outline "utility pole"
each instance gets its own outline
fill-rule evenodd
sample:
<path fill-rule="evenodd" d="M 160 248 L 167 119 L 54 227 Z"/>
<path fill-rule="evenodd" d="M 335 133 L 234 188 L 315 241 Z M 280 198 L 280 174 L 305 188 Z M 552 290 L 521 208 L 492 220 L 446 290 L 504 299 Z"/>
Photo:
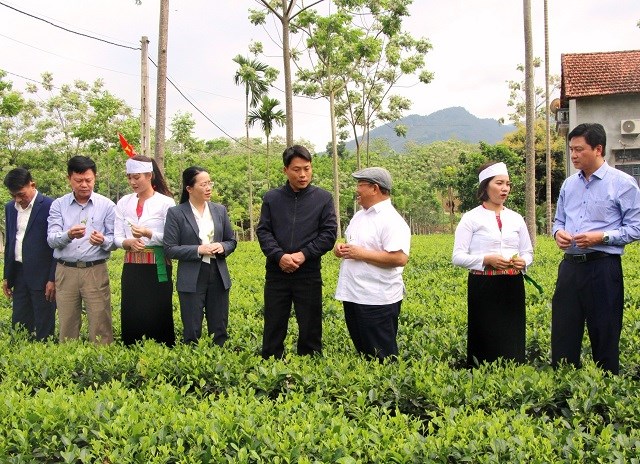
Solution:
<path fill-rule="evenodd" d="M 155 147 L 155 160 L 161 172 L 164 173 L 164 154 L 165 134 L 166 112 L 166 93 L 167 71 L 168 22 L 169 8 L 169 0 L 160 0 L 159 40 L 158 47 L 157 91 L 156 106 Z"/>
<path fill-rule="evenodd" d="M 150 128 L 149 124 L 150 120 L 149 113 L 149 85 L 148 62 L 148 47 L 149 41 L 147 36 L 143 36 L 141 39 L 141 113 L 140 117 L 141 131 L 140 144 L 141 150 L 141 154 L 145 156 L 149 156 L 150 151 Z"/>

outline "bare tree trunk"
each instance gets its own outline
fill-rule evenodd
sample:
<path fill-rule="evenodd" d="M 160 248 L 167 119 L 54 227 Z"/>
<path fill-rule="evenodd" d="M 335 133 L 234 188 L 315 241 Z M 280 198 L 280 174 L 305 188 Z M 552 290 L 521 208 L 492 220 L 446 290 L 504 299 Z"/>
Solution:
<path fill-rule="evenodd" d="M 160 7 L 159 35 L 158 52 L 157 87 L 156 110 L 155 141 L 155 147 L 154 156 L 159 168 L 162 173 L 164 173 L 164 151 L 165 135 L 166 113 L 166 97 L 167 63 L 168 31 L 169 9 L 169 0 L 160 0 Z"/>
<path fill-rule="evenodd" d="M 536 241 L 536 219 L 535 188 L 535 141 L 534 124 L 535 120 L 534 101 L 534 75 L 533 56 L 532 35 L 531 12 L 531 0 L 523 0 L 524 28 L 525 52 L 525 83 L 526 105 L 526 131 L 525 142 L 526 164 L 526 183 L 525 188 L 526 222 L 532 243 L 534 246 Z"/>
<path fill-rule="evenodd" d="M 329 83 L 330 91 L 329 98 L 330 110 L 331 130 L 333 173 L 333 193 L 334 205 L 337 221 L 337 238 L 341 238 L 340 200 L 340 194 L 339 171 L 337 145 L 337 136 L 335 110 L 335 96 L 330 81 Z"/>
<path fill-rule="evenodd" d="M 286 123 L 286 142 L 288 148 L 294 144 L 293 128 L 293 103 L 292 105 L 293 95 L 291 73 L 290 29 L 289 28 L 290 10 L 292 12 L 297 0 L 291 0 L 289 6 L 287 0 L 282 0 L 283 13 L 282 18 L 283 61 L 284 76 L 285 82 L 285 101 Z"/>
<path fill-rule="evenodd" d="M 549 70 L 549 40 L 548 17 L 548 0 L 544 0 L 544 24 L 545 46 L 545 121 L 546 137 L 545 141 L 546 153 L 546 222 L 547 224 L 546 231 L 548 235 L 552 235 L 552 172 L 551 145 L 550 120 L 550 93 Z"/>
<path fill-rule="evenodd" d="M 270 147 L 270 138 L 268 134 L 264 134 L 266 135 L 266 156 L 265 160 L 266 168 L 266 178 L 267 190 L 271 189 L 270 188 L 270 169 L 269 165 Z"/>
<path fill-rule="evenodd" d="M 252 169 L 252 158 L 249 134 L 249 91 L 247 86 L 246 92 L 245 117 L 246 141 L 246 145 L 248 160 L 248 176 L 249 192 L 248 209 L 249 219 L 250 237 L 250 241 L 254 241 L 255 238 L 254 233 L 253 201 Z"/>

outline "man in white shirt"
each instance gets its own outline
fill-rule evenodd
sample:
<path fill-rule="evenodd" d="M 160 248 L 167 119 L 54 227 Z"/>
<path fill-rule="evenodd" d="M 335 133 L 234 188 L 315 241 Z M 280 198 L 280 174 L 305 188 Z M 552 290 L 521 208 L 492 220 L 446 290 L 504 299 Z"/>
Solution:
<path fill-rule="evenodd" d="M 402 272 L 408 260 L 411 234 L 407 223 L 391 204 L 390 195 L 392 184 L 391 176 L 385 168 L 369 167 L 351 174 L 357 181 L 357 201 L 363 207 L 353 217 L 345 232 L 346 242 L 337 244 L 333 254 L 342 259 L 335 298 L 343 302 L 346 324 L 357 352 L 381 361 L 390 356 L 395 357 L 398 353 L 397 341 L 398 319 L 405 288 L 402 278 Z"/>
<path fill-rule="evenodd" d="M 49 212 L 53 199 L 39 193 L 29 171 L 24 168 L 16 168 L 9 171 L 4 179 L 4 183 L 13 199 L 5 205 L 6 231 L 5 241 L 3 293 L 12 300 L 12 324 L 23 328 L 37 340 L 45 340 L 53 337 L 55 326 L 55 263 L 52 250 L 47 243 L 47 228 Z"/>

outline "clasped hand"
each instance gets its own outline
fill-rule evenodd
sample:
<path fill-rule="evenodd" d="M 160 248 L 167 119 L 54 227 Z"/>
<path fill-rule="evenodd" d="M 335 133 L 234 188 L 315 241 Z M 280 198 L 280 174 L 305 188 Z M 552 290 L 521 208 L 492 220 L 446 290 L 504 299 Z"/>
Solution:
<path fill-rule="evenodd" d="M 202 256 L 212 256 L 220 253 L 224 253 L 224 249 L 221 243 L 217 242 L 212 243 L 204 244 L 198 246 L 198 254 Z"/>
<path fill-rule="evenodd" d="M 353 244 L 347 243 L 338 243 L 334 248 L 334 255 L 340 258 L 349 259 L 360 259 L 361 257 L 360 253 L 362 249 L 362 247 Z"/>
<path fill-rule="evenodd" d="M 292 273 L 296 271 L 304 262 L 306 258 L 302 252 L 297 252 L 290 254 L 284 254 L 279 261 L 279 265 L 282 271 L 286 273 Z"/>
<path fill-rule="evenodd" d="M 555 235 L 555 239 L 556 243 L 560 249 L 565 250 L 569 248 L 573 244 L 578 247 L 585 249 L 602 243 L 603 236 L 603 232 L 600 231 L 586 232 L 579 233 L 573 236 L 565 230 L 558 230 Z"/>
<path fill-rule="evenodd" d="M 483 263 L 486 266 L 499 270 L 503 270 L 511 268 L 518 270 L 525 270 L 526 263 L 524 259 L 516 255 L 510 258 L 506 258 L 499 254 L 493 254 L 485 256 Z"/>

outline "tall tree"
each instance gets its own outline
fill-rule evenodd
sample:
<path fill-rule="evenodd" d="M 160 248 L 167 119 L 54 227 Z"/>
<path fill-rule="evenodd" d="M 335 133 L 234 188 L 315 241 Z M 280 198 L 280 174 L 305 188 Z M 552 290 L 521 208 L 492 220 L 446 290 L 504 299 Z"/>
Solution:
<path fill-rule="evenodd" d="M 269 166 L 270 136 L 274 127 L 274 124 L 282 126 L 286 123 L 286 114 L 281 110 L 276 108 L 280 103 L 280 101 L 276 99 L 270 98 L 265 94 L 262 98 L 260 107 L 254 110 L 250 111 L 248 119 L 249 126 L 253 126 L 255 123 L 259 122 L 266 137 L 266 158 L 265 162 L 266 166 L 266 177 L 267 189 L 270 189 L 270 171 Z"/>
<path fill-rule="evenodd" d="M 358 57 L 362 48 L 358 46 L 363 32 L 358 28 L 351 26 L 352 16 L 343 11 L 322 18 L 314 12 L 308 11 L 300 15 L 298 25 L 307 35 L 307 47 L 310 62 L 313 66 L 308 69 L 299 68 L 297 73 L 298 81 L 294 86 L 294 92 L 313 98 L 327 98 L 329 105 L 331 139 L 329 152 L 332 156 L 333 178 L 333 191 L 334 205 L 337 215 L 338 237 L 341 236 L 340 198 L 339 158 L 337 129 L 336 98 L 345 89 L 347 81 L 358 61 Z"/>
<path fill-rule="evenodd" d="M 526 212 L 525 217 L 532 244 L 536 244 L 536 214 L 535 191 L 535 137 L 534 124 L 535 118 L 534 97 L 534 68 L 531 19 L 531 0 L 523 0 L 524 37 L 525 47 L 525 83 L 526 105 L 526 140 L 525 144 L 526 160 L 526 178 L 525 187 L 526 191 L 525 196 Z"/>
<path fill-rule="evenodd" d="M 247 169 L 249 188 L 249 197 L 248 204 L 250 239 L 252 242 L 255 238 L 255 233 L 253 209 L 253 187 L 251 149 L 249 135 L 249 107 L 256 107 L 263 95 L 267 93 L 268 89 L 272 82 L 276 79 L 278 72 L 277 70 L 259 61 L 255 58 L 249 58 L 238 54 L 233 60 L 240 66 L 234 76 L 234 81 L 236 85 L 243 86 L 245 91 L 245 117 L 246 145 L 248 160 L 248 169 Z"/>
<path fill-rule="evenodd" d="M 546 203 L 546 220 L 547 226 L 546 231 L 547 235 L 552 235 L 552 202 L 550 201 L 552 189 L 551 163 L 551 132 L 550 109 L 550 85 L 549 62 L 549 38 L 548 15 L 548 0 L 544 0 L 544 26 L 545 48 L 545 136 L 546 184 L 546 197 L 548 200 Z"/>
<path fill-rule="evenodd" d="M 292 53 L 290 44 L 291 24 L 292 20 L 300 13 L 324 1 L 325 0 L 317 0 L 312 2 L 306 6 L 301 6 L 296 10 L 297 0 L 254 0 L 259 4 L 265 8 L 261 10 L 250 10 L 250 21 L 256 25 L 264 25 L 268 14 L 274 15 L 280 23 L 281 27 L 283 66 L 283 71 L 285 83 L 285 102 L 286 124 L 286 138 L 287 146 L 293 145 L 293 91 L 291 69 L 291 63 Z"/>
<path fill-rule="evenodd" d="M 339 7 L 355 18 L 354 23 L 363 32 L 357 44 L 359 55 L 346 80 L 346 90 L 338 96 L 336 105 L 339 127 L 350 127 L 356 142 L 357 167 L 361 166 L 360 148 L 364 142 L 368 147 L 369 131 L 379 122 L 390 122 L 400 119 L 404 111 L 411 107 L 411 99 L 391 93 L 405 76 L 416 75 L 419 83 L 429 83 L 434 75 L 425 69 L 425 56 L 432 46 L 426 38 L 417 39 L 402 30 L 402 20 L 409 15 L 409 6 L 413 0 L 382 1 L 378 0 L 335 0 Z M 406 134 L 406 127 L 398 125 L 394 128 L 399 136 Z"/>

